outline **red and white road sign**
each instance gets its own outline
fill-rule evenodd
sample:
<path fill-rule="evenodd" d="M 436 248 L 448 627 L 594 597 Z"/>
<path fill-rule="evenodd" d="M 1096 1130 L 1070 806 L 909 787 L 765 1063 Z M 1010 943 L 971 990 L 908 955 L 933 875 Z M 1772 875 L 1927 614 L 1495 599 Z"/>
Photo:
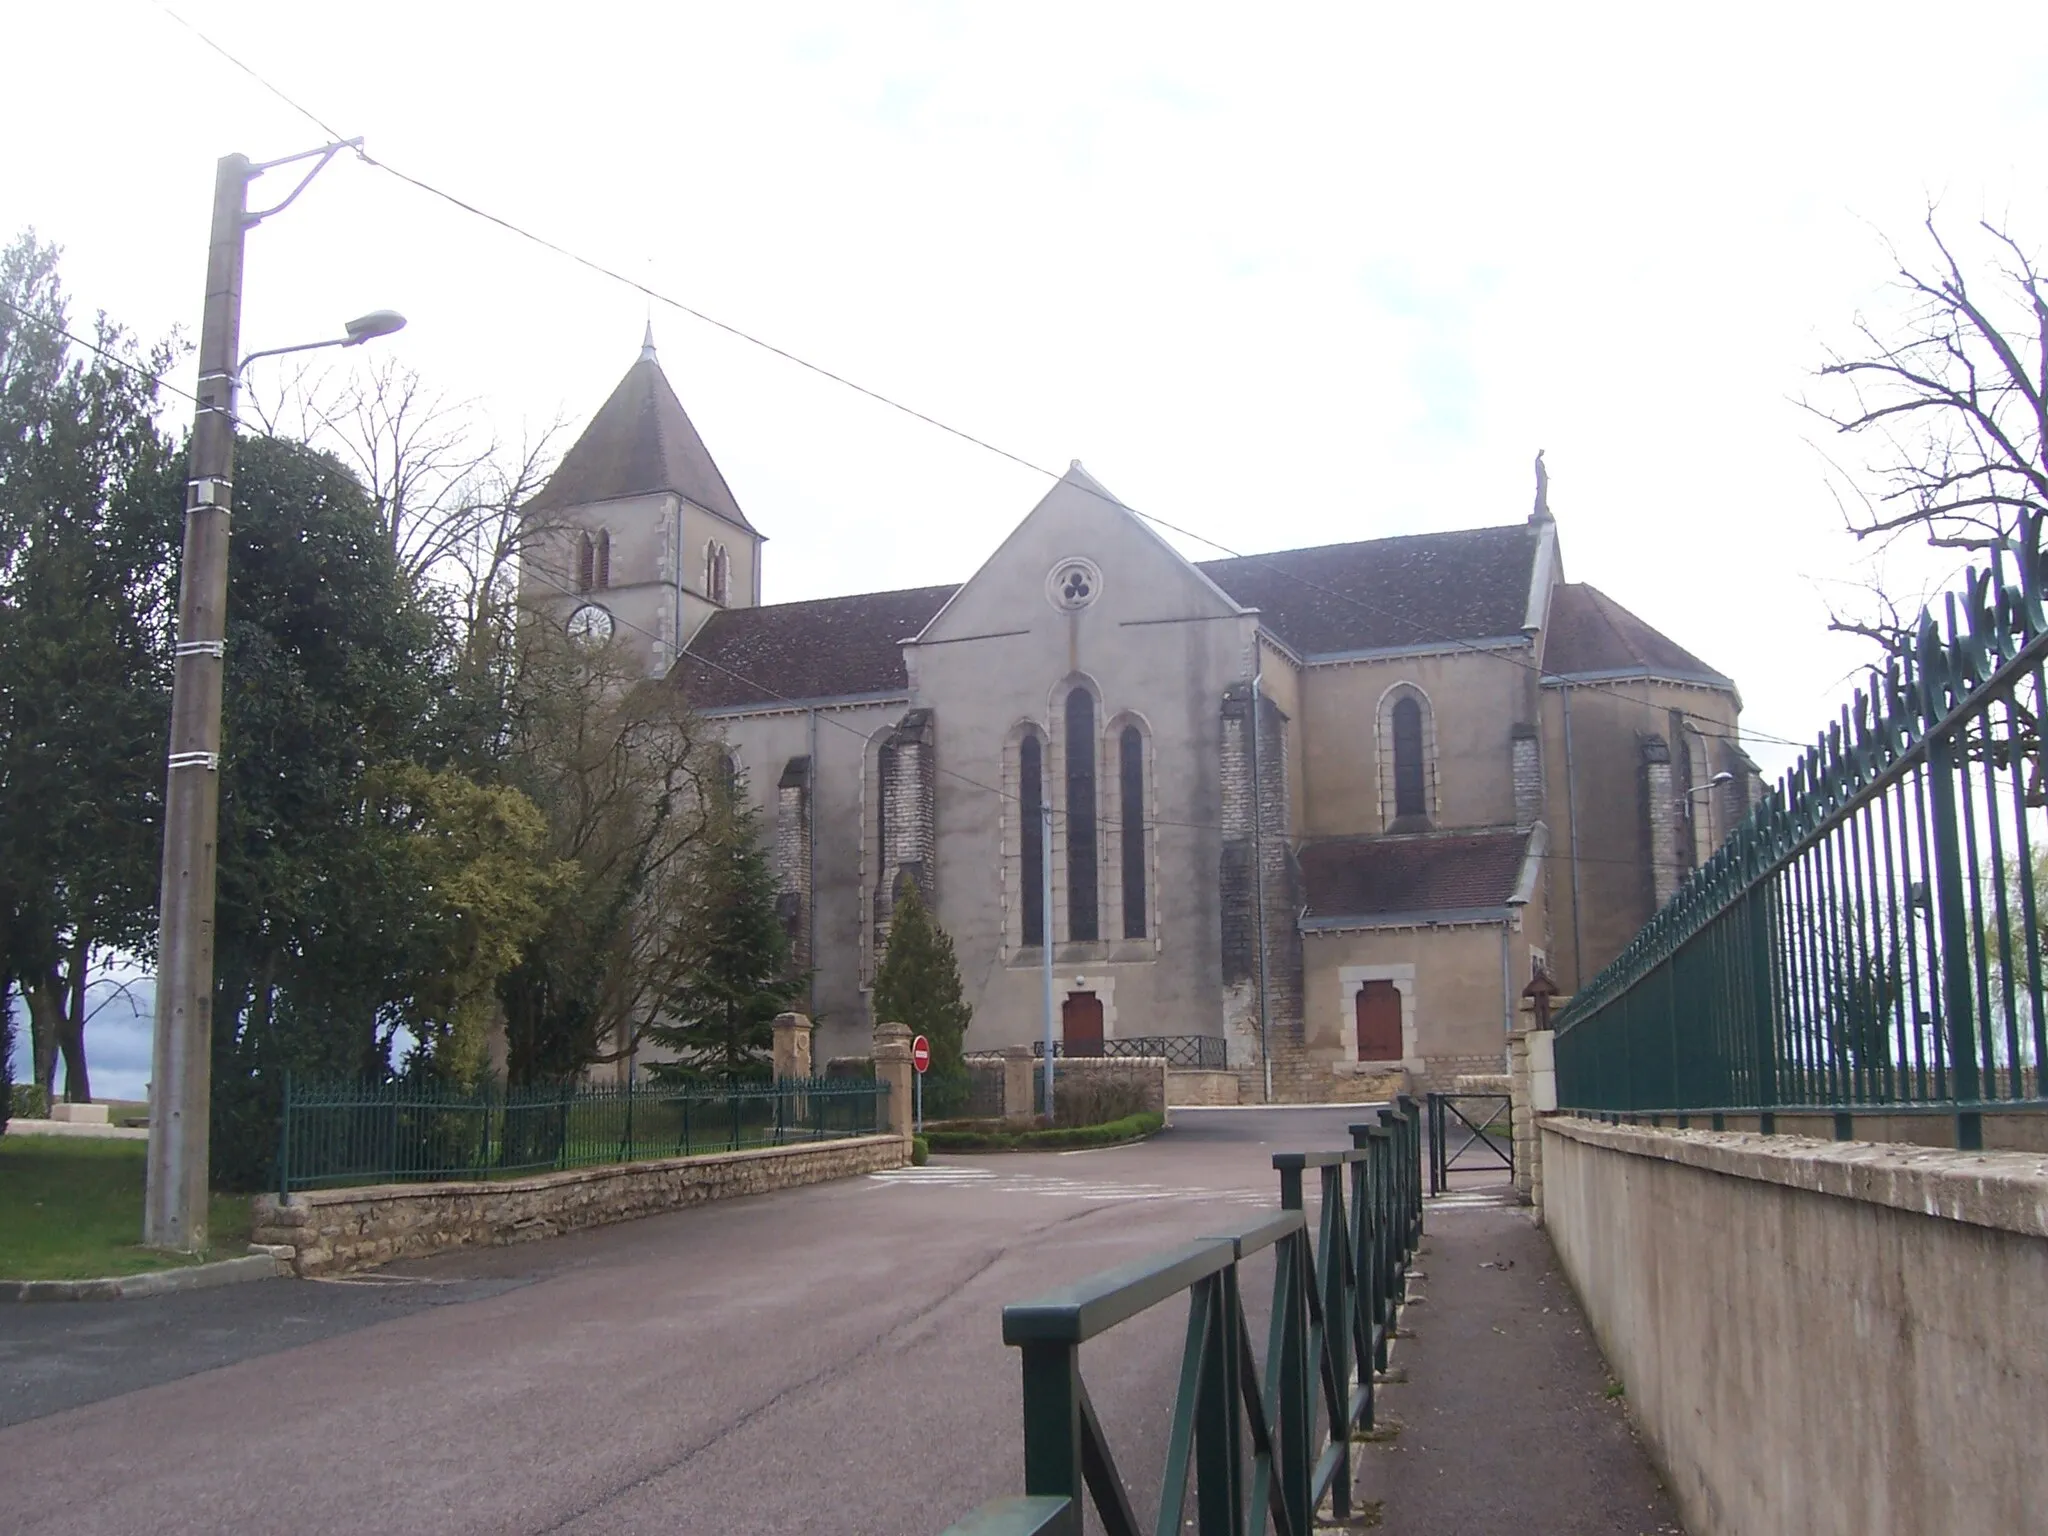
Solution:
<path fill-rule="evenodd" d="M 916 1071 L 922 1075 L 928 1070 L 932 1058 L 928 1038 L 920 1034 L 914 1038 L 911 1047 L 912 1062 Z"/>

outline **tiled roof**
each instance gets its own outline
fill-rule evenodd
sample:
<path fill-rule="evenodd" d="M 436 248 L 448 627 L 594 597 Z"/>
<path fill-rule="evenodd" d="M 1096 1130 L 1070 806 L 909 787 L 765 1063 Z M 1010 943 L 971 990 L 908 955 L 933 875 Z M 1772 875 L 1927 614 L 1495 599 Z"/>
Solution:
<path fill-rule="evenodd" d="M 563 458 L 545 487 L 528 503 L 527 512 L 549 512 L 623 497 L 673 491 L 712 513 L 752 530 L 727 484 L 649 349 L 630 369 Z"/>
<path fill-rule="evenodd" d="M 1544 672 L 1557 676 L 1637 671 L 1684 679 L 1697 679 L 1733 686 L 1722 674 L 1587 583 L 1559 583 L 1553 590 L 1544 655 Z"/>
<path fill-rule="evenodd" d="M 1301 655 L 1317 655 L 1519 635 L 1524 625 L 1537 540 L 1527 524 L 1403 536 L 1201 563 L 1199 568 L 1238 603 L 1260 610 L 1263 625 Z"/>
<path fill-rule="evenodd" d="M 901 644 L 922 630 L 958 587 L 947 585 L 723 611 L 714 614 L 693 639 L 671 675 L 698 709 L 771 705 L 783 700 L 825 699 L 908 689 Z"/>
<path fill-rule="evenodd" d="M 1306 893 L 1305 919 L 1368 917 L 1501 907 L 1516 888 L 1526 853 L 1529 833 L 1490 833 L 1471 835 L 1336 839 L 1307 844 L 1298 855 Z"/>

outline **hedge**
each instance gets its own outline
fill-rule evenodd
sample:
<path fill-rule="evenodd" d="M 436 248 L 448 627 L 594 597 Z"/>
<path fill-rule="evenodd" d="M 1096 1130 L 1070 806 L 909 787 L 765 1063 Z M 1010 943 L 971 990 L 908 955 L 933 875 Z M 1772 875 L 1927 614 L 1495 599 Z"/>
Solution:
<path fill-rule="evenodd" d="M 1157 1112 L 1145 1112 L 1097 1125 L 1007 1132 L 997 1130 L 928 1128 L 924 1137 L 933 1152 L 1064 1150 L 1115 1145 L 1143 1139 L 1163 1129 L 1164 1116 Z"/>

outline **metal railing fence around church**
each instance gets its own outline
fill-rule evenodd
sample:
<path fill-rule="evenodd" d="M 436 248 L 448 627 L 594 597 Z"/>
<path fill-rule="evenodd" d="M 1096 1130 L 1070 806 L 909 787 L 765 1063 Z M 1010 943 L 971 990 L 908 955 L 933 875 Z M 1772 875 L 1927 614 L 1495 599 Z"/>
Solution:
<path fill-rule="evenodd" d="M 472 1090 L 432 1083 L 321 1083 L 287 1079 L 277 1161 L 279 1192 L 376 1183 L 495 1178 L 593 1165 L 797 1144 L 878 1133 L 887 1123 L 885 1080 L 835 1078 L 715 1082 L 680 1086 L 553 1084 L 508 1087 L 486 1083 Z"/>
<path fill-rule="evenodd" d="M 1081 1536 L 1087 1507 L 1106 1536 L 1136 1536 L 1144 1527 L 1083 1374 L 1083 1346 L 1156 1306 L 1187 1297 L 1176 1390 L 1168 1415 L 1154 1529 L 1217 1536 L 1262 1532 L 1312 1536 L 1323 1508 L 1337 1524 L 1353 1519 L 1352 1447 L 1375 1427 L 1376 1377 L 1385 1371 L 1412 1260 L 1422 1237 L 1421 1128 L 1415 1100 L 1404 1097 L 1375 1124 L 1351 1125 L 1352 1149 L 1273 1155 L 1280 1182 L 1279 1210 L 1253 1225 L 1206 1238 L 1002 1310 L 1003 1341 L 1021 1351 L 1024 1495 L 994 1500 L 951 1529 L 950 1536 Z M 1261 1342 L 1246 1295 L 1263 1280 L 1270 1262 L 1270 1303 Z M 1313 1221 L 1305 1208 L 1305 1183 L 1312 1173 L 1319 1198 Z"/>
<path fill-rule="evenodd" d="M 2003 554 L 1919 620 L 1911 650 L 1870 679 L 1843 714 L 1615 960 L 1572 999 L 1557 1024 L 1556 1063 L 1561 1108 L 1719 1124 L 1727 1114 L 1756 1115 L 1771 1130 L 1780 1112 L 1832 1113 L 1836 1136 L 1850 1136 L 1858 1112 L 1953 1114 L 1957 1146 L 1980 1146 L 1984 1110 L 2044 1107 L 2039 1072 L 2048 1050 L 2041 887 L 2048 865 L 2048 771 L 2042 725 L 2048 705 L 2048 563 L 2039 522 L 2030 518 L 2018 543 L 2018 583 L 2008 585 Z"/>
<path fill-rule="evenodd" d="M 1225 1070 L 1229 1066 L 1226 1040 L 1221 1036 L 1188 1034 L 1173 1035 L 1122 1036 L 1089 1043 L 1087 1047 L 1072 1046 L 1057 1040 L 1053 1042 L 1054 1058 L 1074 1055 L 1113 1057 L 1162 1057 L 1170 1067 L 1206 1070 Z M 1032 1052 L 1035 1057 L 1043 1057 L 1044 1041 L 1033 1041 Z"/>

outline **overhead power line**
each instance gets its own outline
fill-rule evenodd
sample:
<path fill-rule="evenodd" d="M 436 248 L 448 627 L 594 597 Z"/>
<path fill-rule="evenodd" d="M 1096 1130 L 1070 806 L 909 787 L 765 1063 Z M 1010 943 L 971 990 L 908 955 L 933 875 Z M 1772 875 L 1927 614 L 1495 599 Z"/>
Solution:
<path fill-rule="evenodd" d="M 419 191 L 592 272 L 906 416 L 1050 480 L 1060 480 L 1060 472 L 875 389 L 661 291 L 607 264 L 373 156 L 358 144 L 354 152 L 365 163 Z M 1301 588 L 1408 628 L 1423 643 L 1490 657 L 1543 679 L 1542 667 L 1501 650 L 1460 638 L 1432 634 L 1414 617 L 1315 582 L 1275 562 L 1270 556 L 1242 552 L 1220 541 L 1088 487 L 1076 487 L 1160 528 L 1213 549 L 1229 558 L 1253 562 Z M 1621 692 L 1623 681 L 1612 684 L 1579 685 L 1579 691 L 1668 717 L 1672 714 L 1715 729 L 1699 733 L 1721 740 L 1767 742 L 1805 752 L 1813 744 L 1753 728 L 1731 737 L 1714 717 Z M 319 115 L 160 1 L 152 0 L 163 12 L 231 65 L 336 141 L 342 137 Z"/>

